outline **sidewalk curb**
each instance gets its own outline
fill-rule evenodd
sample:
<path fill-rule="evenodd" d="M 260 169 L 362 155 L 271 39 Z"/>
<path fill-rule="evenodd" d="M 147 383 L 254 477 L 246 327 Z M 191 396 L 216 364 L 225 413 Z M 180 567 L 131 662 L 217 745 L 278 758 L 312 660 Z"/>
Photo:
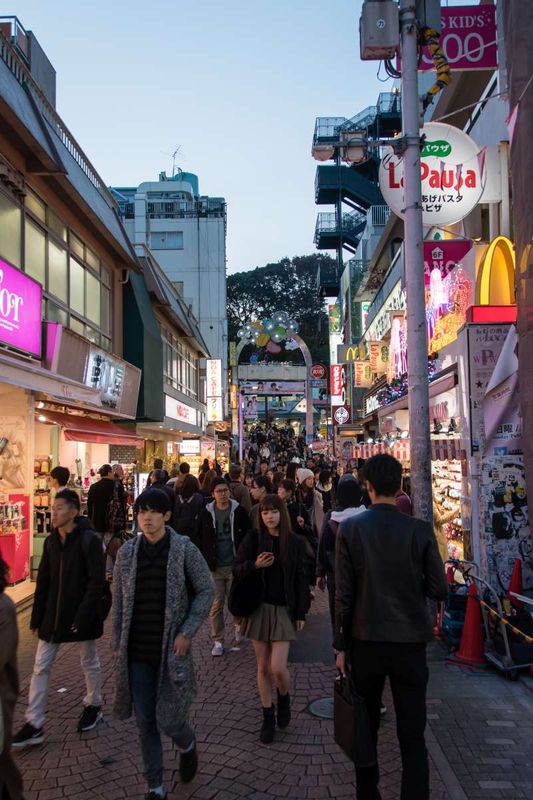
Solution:
<path fill-rule="evenodd" d="M 449 796 L 449 800 L 468 800 L 468 797 L 462 788 L 459 780 L 455 774 L 452 767 L 428 723 L 426 729 L 426 743 L 429 754 L 435 765 L 440 775 L 441 780 L 444 785 Z"/>

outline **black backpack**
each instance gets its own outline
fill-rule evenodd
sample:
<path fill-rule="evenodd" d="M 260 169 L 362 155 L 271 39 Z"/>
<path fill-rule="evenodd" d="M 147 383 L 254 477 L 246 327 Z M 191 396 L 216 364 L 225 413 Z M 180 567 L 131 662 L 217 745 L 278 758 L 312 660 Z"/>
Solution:
<path fill-rule="evenodd" d="M 193 494 L 189 501 L 184 501 L 181 494 L 177 494 L 174 509 L 173 522 L 173 526 L 177 533 L 190 537 L 195 533 L 197 518 L 202 507 L 196 502 L 196 498 Z"/>

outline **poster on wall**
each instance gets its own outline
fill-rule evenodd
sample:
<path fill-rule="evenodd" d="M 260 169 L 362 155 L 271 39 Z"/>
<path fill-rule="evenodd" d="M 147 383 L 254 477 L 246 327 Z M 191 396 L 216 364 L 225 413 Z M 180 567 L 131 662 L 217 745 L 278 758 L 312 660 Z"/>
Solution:
<path fill-rule="evenodd" d="M 515 561 L 518 557 L 522 561 L 523 590 L 533 590 L 533 551 L 528 512 L 528 504 L 523 455 L 504 456 L 500 455 L 490 455 L 483 458 L 481 475 L 480 498 L 481 574 L 487 575 L 490 583 L 499 592 L 507 592 Z"/>
<path fill-rule="evenodd" d="M 469 385 L 470 391 L 470 419 L 471 441 L 471 454 L 478 452 L 485 440 L 483 408 L 486 390 L 492 375 L 509 330 L 509 325 L 474 325 L 468 326 L 468 363 L 470 375 Z"/>
<path fill-rule="evenodd" d="M 254 395 L 246 397 L 244 404 L 244 418 L 248 420 L 253 420 L 257 419 L 258 415 L 257 406 L 257 396 Z"/>
<path fill-rule="evenodd" d="M 517 329 L 513 324 L 509 330 L 496 365 L 487 387 L 483 403 L 484 431 L 485 429 L 484 455 L 507 455 L 515 453 L 522 453 L 522 445 L 521 441 L 522 431 L 518 377 L 518 359 L 517 355 L 518 339 Z"/>
<path fill-rule="evenodd" d="M 26 453 L 26 421 L 23 416 L 0 416 L 0 491 L 4 492 L 19 489 L 24 489 L 26 484 L 24 472 Z"/>

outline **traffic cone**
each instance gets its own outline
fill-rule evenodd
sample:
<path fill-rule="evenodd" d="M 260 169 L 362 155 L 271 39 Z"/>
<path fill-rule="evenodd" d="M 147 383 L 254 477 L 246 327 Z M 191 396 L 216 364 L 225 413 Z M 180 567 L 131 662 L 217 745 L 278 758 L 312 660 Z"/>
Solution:
<path fill-rule="evenodd" d="M 475 585 L 472 582 L 469 587 L 465 620 L 459 650 L 455 653 L 455 658 L 460 661 L 467 664 L 477 665 L 485 663 L 484 652 L 484 644 L 480 603 Z"/>
<path fill-rule="evenodd" d="M 455 581 L 454 580 L 454 571 L 455 573 L 454 566 L 450 565 L 447 567 L 446 576 L 448 585 L 453 585 Z"/>
<path fill-rule="evenodd" d="M 518 594 L 523 594 L 522 579 L 522 563 L 519 558 L 515 559 L 513 570 L 509 584 L 507 597 L 515 608 L 523 608 L 523 602 L 512 596 L 510 592 L 514 592 Z"/>

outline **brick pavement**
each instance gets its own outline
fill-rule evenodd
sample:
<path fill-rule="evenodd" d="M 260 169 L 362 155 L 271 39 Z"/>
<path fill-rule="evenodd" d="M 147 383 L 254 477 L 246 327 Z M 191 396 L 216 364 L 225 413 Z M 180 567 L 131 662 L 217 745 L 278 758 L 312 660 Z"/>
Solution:
<path fill-rule="evenodd" d="M 199 689 L 192 716 L 199 743 L 200 770 L 192 785 L 181 787 L 174 770 L 179 756 L 165 739 L 165 785 L 175 787 L 170 796 L 182 800 L 252 800 L 332 798 L 350 800 L 355 797 L 352 766 L 332 741 L 332 722 L 315 719 L 306 709 L 312 700 L 330 695 L 334 671 L 332 663 L 324 663 L 324 648 L 316 638 L 324 632 L 325 597 L 318 597 L 304 635 L 304 646 L 295 651 L 298 662 L 292 664 L 294 717 L 290 728 L 268 747 L 258 743 L 260 715 L 256 700 L 254 659 L 250 643 L 220 659 L 213 659 L 205 626 L 197 638 L 194 649 Z M 461 800 L 480 797 L 533 798 L 532 695 L 520 684 L 507 683 L 497 675 L 482 676 L 448 667 L 443 661 L 444 652 L 437 646 L 432 651 L 432 677 L 429 691 L 431 720 L 428 740 L 431 756 L 432 800 Z M 106 720 L 93 731 L 80 735 L 75 731 L 83 691 L 75 646 L 63 646 L 52 674 L 45 744 L 16 754 L 25 778 L 27 800 L 143 798 L 144 788 L 135 724 L 115 721 L 110 714 L 113 681 L 111 653 L 105 636 L 100 647 L 104 680 Z M 400 759 L 396 742 L 393 712 L 387 714 L 380 733 L 381 785 L 383 800 L 396 800 L 399 796 Z M 36 641 L 27 631 L 28 613 L 19 618 L 22 634 L 19 656 L 23 698 L 17 709 L 16 724 L 21 723 Z"/>

